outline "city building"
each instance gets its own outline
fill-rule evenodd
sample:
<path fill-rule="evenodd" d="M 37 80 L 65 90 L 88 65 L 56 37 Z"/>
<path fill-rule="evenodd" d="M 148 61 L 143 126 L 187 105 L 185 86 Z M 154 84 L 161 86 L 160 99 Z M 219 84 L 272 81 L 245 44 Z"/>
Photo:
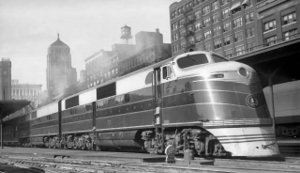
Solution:
<path fill-rule="evenodd" d="M 224 55 L 229 58 L 236 56 L 242 55 L 250 51 L 274 44 L 279 40 L 284 41 L 289 39 L 296 35 L 299 31 L 299 11 L 300 9 L 298 0 L 181 0 L 170 5 L 170 17 L 171 33 L 172 55 L 177 55 L 181 53 L 196 50 L 202 50 L 213 51 Z"/>
<path fill-rule="evenodd" d="M 112 63 L 113 64 L 110 58 L 112 55 L 112 53 L 113 52 L 109 51 L 100 50 L 89 57 L 85 59 L 85 63 L 86 79 L 86 85 L 87 83 L 88 87 L 92 87 L 99 84 L 104 82 L 104 81 L 108 76 L 108 69 L 114 69 L 114 67 L 112 67 Z M 107 70 L 107 74 L 106 72 Z"/>
<path fill-rule="evenodd" d="M 136 44 L 117 44 L 112 45 L 112 50 L 110 51 L 101 50 L 92 55 L 85 60 L 86 79 L 88 87 L 92 87 L 103 83 L 109 80 L 126 74 L 130 72 L 162 60 L 171 57 L 170 44 L 163 43 L 163 37 L 157 28 L 156 32 L 149 32 L 141 31 L 135 35 Z M 125 26 L 121 28 L 122 38 L 127 43 L 128 43 L 131 38 L 131 27 Z"/>
<path fill-rule="evenodd" d="M 11 91 L 11 98 L 17 100 L 27 100 L 33 102 L 30 104 L 34 107 L 37 107 L 41 102 L 40 98 L 41 94 L 42 85 L 40 84 L 22 84 L 17 80 L 12 80 Z"/>
<path fill-rule="evenodd" d="M 262 44 L 266 46 L 270 46 L 283 41 L 287 41 L 297 37 L 299 37 L 300 29 L 300 1 L 296 0 L 258 0 L 256 7 L 260 22 L 259 21 L 258 33 L 260 37 L 259 44 Z"/>
<path fill-rule="evenodd" d="M 59 96 L 64 95 L 66 89 L 74 85 L 76 85 L 77 80 L 77 76 L 76 69 L 71 66 L 71 57 L 70 50 L 69 46 L 60 40 L 59 35 L 56 41 L 50 45 L 48 49 L 47 62 L 47 84 L 48 96 L 50 99 L 54 99 L 54 98 Z"/>
<path fill-rule="evenodd" d="M 11 98 L 11 61 L 8 59 L 2 58 L 2 60 L 0 62 L 0 100 L 10 100 Z"/>

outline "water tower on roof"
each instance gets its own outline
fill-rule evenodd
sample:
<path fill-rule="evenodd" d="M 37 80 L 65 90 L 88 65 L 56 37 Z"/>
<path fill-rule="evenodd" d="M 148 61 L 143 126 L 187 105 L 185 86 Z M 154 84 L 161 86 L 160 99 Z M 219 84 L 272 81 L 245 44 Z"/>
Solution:
<path fill-rule="evenodd" d="M 131 31 L 131 27 L 130 27 L 126 25 L 122 27 L 121 28 L 121 39 L 125 41 L 126 43 L 127 45 L 128 43 L 128 41 L 132 38 Z"/>

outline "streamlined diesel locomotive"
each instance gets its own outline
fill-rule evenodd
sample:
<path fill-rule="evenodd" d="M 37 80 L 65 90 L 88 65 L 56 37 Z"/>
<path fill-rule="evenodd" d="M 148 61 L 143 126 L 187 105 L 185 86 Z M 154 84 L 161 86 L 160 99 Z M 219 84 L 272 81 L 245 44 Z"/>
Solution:
<path fill-rule="evenodd" d="M 271 118 L 269 114 L 257 74 L 253 69 L 244 64 L 227 60 L 221 56 L 212 52 L 196 51 L 182 54 L 152 65 L 118 78 L 39 108 L 24 115 L 23 120 L 13 123 L 15 124 L 22 123 L 19 129 L 14 127 L 14 139 L 23 145 L 41 145 L 53 148 L 97 149 L 114 148 L 118 149 L 127 148 L 142 150 L 153 153 L 162 153 L 167 143 L 173 144 L 179 153 L 187 149 L 191 149 L 195 155 L 204 156 L 269 156 L 279 154 Z M 10 138 L 6 135 L 3 140 Z"/>

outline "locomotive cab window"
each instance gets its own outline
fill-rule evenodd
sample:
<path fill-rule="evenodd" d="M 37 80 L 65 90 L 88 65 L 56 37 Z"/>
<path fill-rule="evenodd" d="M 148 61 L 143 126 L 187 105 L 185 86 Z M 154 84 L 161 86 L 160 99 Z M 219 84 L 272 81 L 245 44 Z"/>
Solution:
<path fill-rule="evenodd" d="M 183 68 L 187 68 L 193 66 L 204 64 L 208 63 L 208 60 L 205 54 L 198 54 L 194 55 L 189 55 L 185 57 L 178 59 L 177 62 L 178 66 L 183 69 Z"/>
<path fill-rule="evenodd" d="M 174 73 L 171 67 L 169 66 L 164 66 L 162 69 L 162 78 L 166 80 L 167 80 L 173 77 L 174 75 Z"/>
<path fill-rule="evenodd" d="M 220 62 L 229 61 L 227 59 L 221 56 L 214 54 L 212 54 L 212 57 L 214 61 L 214 62 L 218 63 L 216 62 Z"/>

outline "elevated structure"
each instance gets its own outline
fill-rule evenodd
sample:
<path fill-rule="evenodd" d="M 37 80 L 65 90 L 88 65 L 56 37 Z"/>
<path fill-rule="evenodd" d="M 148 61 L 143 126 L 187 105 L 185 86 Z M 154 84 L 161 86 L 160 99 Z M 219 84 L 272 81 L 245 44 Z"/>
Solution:
<path fill-rule="evenodd" d="M 5 117 L 27 105 L 31 103 L 30 102 L 26 100 L 3 100 L 5 101 L 0 101 L 0 125 L 1 135 L 0 133 L 1 140 L 0 138 L 1 144 L 1 148 L 3 148 L 3 131 L 2 126 L 3 120 Z"/>

